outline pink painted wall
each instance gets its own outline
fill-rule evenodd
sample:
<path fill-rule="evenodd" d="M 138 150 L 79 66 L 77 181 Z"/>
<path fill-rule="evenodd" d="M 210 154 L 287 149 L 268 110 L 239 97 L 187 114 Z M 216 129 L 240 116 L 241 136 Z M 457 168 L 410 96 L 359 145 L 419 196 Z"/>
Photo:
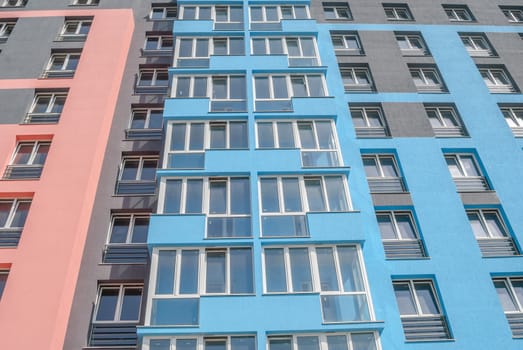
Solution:
<path fill-rule="evenodd" d="M 7 284 L 0 302 L 0 349 L 21 350 L 37 349 L 42 350 L 57 350 L 62 348 L 93 204 L 107 141 L 134 26 L 132 10 L 92 10 L 48 11 L 26 11 L 1 13 L 0 17 L 94 16 L 94 21 L 83 50 L 79 66 L 73 79 L 38 79 L 0 80 L 0 89 L 14 89 L 68 87 L 69 93 L 59 123 L 52 125 L 0 125 L 0 173 L 4 169 L 10 158 L 17 140 L 27 135 L 52 135 L 52 144 L 41 178 L 35 181 L 18 181 L 0 180 L 0 196 L 5 197 L 27 196 L 33 193 L 33 200 L 25 227 L 18 247 L 14 249 L 0 249 L 0 267 L 10 266 Z"/>

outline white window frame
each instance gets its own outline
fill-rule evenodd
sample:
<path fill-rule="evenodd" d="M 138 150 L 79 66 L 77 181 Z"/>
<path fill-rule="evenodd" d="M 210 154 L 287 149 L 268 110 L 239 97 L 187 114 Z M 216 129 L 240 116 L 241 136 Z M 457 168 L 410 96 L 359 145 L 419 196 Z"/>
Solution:
<path fill-rule="evenodd" d="M 501 106 L 500 108 L 508 125 L 513 129 L 523 128 L 523 105 L 515 105 L 513 106 Z"/>
<path fill-rule="evenodd" d="M 510 23 L 522 23 L 523 21 L 523 7 L 510 7 L 500 6 L 501 10 Z"/>
<path fill-rule="evenodd" d="M 53 109 L 58 99 L 63 99 L 64 103 L 63 101 L 62 110 L 66 102 L 67 96 L 67 92 L 36 92 L 31 106 L 28 113 L 29 115 L 36 114 L 48 114 L 52 115 L 57 114 L 52 112 Z M 42 98 L 50 98 L 46 109 L 44 113 L 35 112 L 35 109 L 38 104 L 38 100 Z"/>
<path fill-rule="evenodd" d="M 307 16 L 306 19 L 310 19 L 310 13 L 308 5 L 301 5 L 296 4 L 296 5 L 291 4 L 287 5 L 280 5 L 276 4 L 272 5 L 252 4 L 249 7 L 249 24 L 268 23 L 278 23 L 286 19 L 293 19 L 291 20 L 302 19 L 297 17 L 295 11 L 295 6 L 304 7 Z M 261 21 L 256 21 L 252 20 L 252 16 L 251 12 L 252 7 L 261 8 L 262 13 L 262 17 L 263 17 Z M 277 19 L 273 21 L 267 20 L 267 11 L 268 6 L 270 8 L 276 8 L 277 12 Z M 281 8 L 291 9 L 292 13 L 292 18 L 286 18 Z"/>
<path fill-rule="evenodd" d="M 382 241 L 412 241 L 414 240 L 419 241 L 420 237 L 417 225 L 413 215 L 412 211 L 408 210 L 385 210 L 387 211 L 378 210 L 376 212 L 376 216 L 388 216 L 393 227 L 394 235 L 395 233 L 396 238 L 390 239 L 386 239 L 382 237 Z M 397 219 L 397 215 L 404 215 L 408 216 L 415 238 L 402 237 L 402 232 L 398 224 Z"/>
<path fill-rule="evenodd" d="M 78 6 L 95 6 L 99 5 L 99 0 L 73 0 L 73 1 L 71 5 Z"/>
<path fill-rule="evenodd" d="M 416 56 L 423 55 L 428 55 L 429 53 L 425 41 L 420 33 L 414 33 L 396 32 L 395 35 L 399 47 L 402 54 L 407 56 L 410 55 Z M 399 44 L 400 40 L 406 43 L 408 47 L 403 49 Z M 421 48 L 413 44 L 414 41 L 418 41 L 421 46 Z"/>
<path fill-rule="evenodd" d="M 16 24 L 16 21 L 7 21 L 3 20 L 5 21 L 0 21 L 0 42 L 5 42 L 8 38 L 12 32 Z"/>
<path fill-rule="evenodd" d="M 487 237 L 477 237 L 473 229 L 472 230 L 476 239 L 479 240 L 485 240 L 501 238 L 492 233 L 492 231 L 489 226 L 485 217 L 485 214 L 494 214 L 500 224 L 500 228 L 503 238 L 511 238 L 511 236 L 503 218 L 499 210 L 494 208 L 490 208 L 486 209 L 467 209 L 466 211 L 467 215 L 472 214 L 476 214 L 484 232 L 487 234 Z"/>
<path fill-rule="evenodd" d="M 523 313 L 523 300 L 520 300 L 517 295 L 519 295 L 515 291 L 512 282 L 516 280 L 519 281 L 523 280 L 523 277 L 519 276 L 512 277 L 493 277 L 493 283 L 498 282 L 502 282 L 509 294 L 509 296 L 513 304 L 518 310 L 510 311 L 503 310 L 506 315 L 514 314 Z"/>
<path fill-rule="evenodd" d="M 394 169 L 397 175 L 398 176 L 392 177 L 392 178 L 397 178 L 401 179 L 402 177 L 396 158 L 393 154 L 363 154 L 362 157 L 364 159 L 373 159 L 376 165 L 376 169 L 378 173 L 378 177 L 369 177 L 372 179 L 382 179 L 391 178 L 391 177 L 386 175 L 382 167 L 381 161 L 385 159 L 391 159 L 393 164 Z"/>
<path fill-rule="evenodd" d="M 284 100 L 288 100 L 295 97 L 307 98 L 312 97 L 324 97 L 328 95 L 325 82 L 325 78 L 323 74 L 293 74 L 283 73 L 281 74 L 257 74 L 253 75 L 253 86 L 255 101 L 265 101 Z M 274 98 L 274 92 L 272 80 L 272 77 L 285 77 L 287 89 L 288 97 L 286 98 Z M 268 78 L 269 82 L 269 88 L 270 98 L 256 98 L 256 88 L 255 77 Z M 316 76 L 321 78 L 323 96 L 311 96 L 311 93 L 309 79 L 312 76 Z M 295 96 L 292 81 L 293 78 L 303 79 L 305 85 L 306 91 L 306 96 Z"/>
<path fill-rule="evenodd" d="M 212 101 L 245 101 L 246 98 L 241 99 L 237 98 L 230 98 L 231 94 L 231 90 L 230 77 L 243 77 L 245 81 L 247 76 L 239 74 L 227 75 L 216 74 L 211 76 L 207 75 L 202 76 L 200 75 L 195 76 L 183 75 L 178 75 L 173 78 L 173 83 L 172 96 L 170 97 L 177 98 L 208 98 Z M 213 80 L 219 78 L 226 78 L 227 98 L 213 98 Z M 189 92 L 189 96 L 176 97 L 177 89 L 176 89 L 179 78 L 190 78 Z M 206 92 L 205 96 L 194 97 L 194 84 L 195 78 L 206 78 Z"/>
<path fill-rule="evenodd" d="M 445 86 L 437 68 L 435 67 L 427 67 L 411 66 L 409 68 L 414 84 L 419 91 L 440 92 L 445 91 Z M 433 84 L 431 80 L 427 78 L 428 73 L 433 74 L 433 76 L 437 79 L 437 83 Z M 417 74 L 422 83 L 422 85 L 416 84 L 416 80 L 412 74 Z"/>
<path fill-rule="evenodd" d="M 81 35 L 82 27 L 89 25 L 89 31 L 93 23 L 92 19 L 66 19 L 60 33 L 60 40 L 86 40 L 88 33 Z M 66 30 L 69 26 L 76 26 L 74 33 L 67 33 Z"/>
<path fill-rule="evenodd" d="M 111 216 L 111 222 L 108 233 L 106 243 L 107 246 L 122 245 L 122 244 L 129 245 L 142 245 L 147 242 L 132 242 L 132 237 L 134 233 L 134 228 L 136 219 L 148 219 L 150 225 L 150 214 L 146 213 L 113 213 Z M 115 220 L 123 218 L 129 219 L 129 223 L 128 230 L 126 236 L 126 241 L 123 243 L 110 243 Z"/>
<path fill-rule="evenodd" d="M 159 160 L 158 156 L 126 156 L 122 158 L 118 179 L 119 182 L 130 182 L 151 181 L 155 181 L 150 179 L 145 180 L 141 178 L 145 161 L 156 161 L 158 170 L 158 166 Z M 138 160 L 139 162 L 135 179 L 127 179 L 125 180 L 121 178 L 124 172 L 126 162 L 131 161 L 135 161 Z"/>
<path fill-rule="evenodd" d="M 298 36 L 270 37 L 265 37 L 251 36 L 251 55 L 255 55 L 254 54 L 253 40 L 259 40 L 263 39 L 265 46 L 265 51 L 262 55 L 281 55 L 279 54 L 271 53 L 269 43 L 269 39 L 280 39 L 282 45 L 283 51 L 282 55 L 287 55 L 289 59 L 300 59 L 307 58 L 312 60 L 316 60 L 316 65 L 321 65 L 317 47 L 316 38 L 311 36 Z M 313 40 L 312 41 L 314 52 L 313 56 L 304 55 L 302 44 L 302 40 L 307 39 Z M 300 52 L 299 55 L 294 56 L 290 55 L 288 45 L 288 40 L 297 40 L 297 47 Z"/>
<path fill-rule="evenodd" d="M 259 208 L 262 208 L 262 196 L 261 179 L 276 179 L 278 188 L 278 197 L 280 212 L 264 212 L 260 209 L 260 217 L 265 215 L 274 216 L 280 215 L 284 216 L 293 215 L 291 216 L 300 215 L 304 215 L 310 211 L 308 203 L 308 198 L 305 185 L 305 179 L 320 179 L 322 194 L 324 201 L 325 210 L 322 212 L 339 212 L 330 210 L 329 199 L 325 183 L 325 177 L 338 177 L 342 179 L 344 194 L 346 200 L 347 210 L 341 212 L 349 212 L 353 210 L 346 176 L 341 174 L 331 175 L 318 175 L 274 175 L 260 176 L 258 179 L 258 204 Z M 285 211 L 284 198 L 283 179 L 296 179 L 298 180 L 302 210 L 300 211 Z"/>
<path fill-rule="evenodd" d="M 415 317 L 436 316 L 443 317 L 442 307 L 439 299 L 440 299 L 434 285 L 434 281 L 431 279 L 410 279 L 408 280 L 393 280 L 393 285 L 404 284 L 408 284 L 409 289 L 411 297 L 416 310 L 415 314 L 400 314 L 400 318 L 409 317 Z M 423 312 L 419 298 L 416 292 L 416 284 L 430 284 L 432 295 L 434 297 L 435 305 L 440 313 L 434 314 L 427 314 L 423 313 Z"/>
<path fill-rule="evenodd" d="M 187 180 L 202 180 L 202 200 L 201 213 L 196 214 L 205 214 L 209 217 L 251 217 L 253 213 L 243 214 L 231 214 L 231 193 L 230 180 L 236 178 L 249 179 L 249 176 L 216 176 L 206 177 L 196 176 L 194 177 L 176 177 L 162 178 L 161 180 L 158 210 L 158 214 L 164 214 L 166 185 L 167 180 L 177 180 L 182 181 L 180 200 L 180 212 L 175 215 L 195 214 L 196 213 L 186 213 L 187 195 Z M 227 192 L 226 197 L 227 202 L 226 207 L 226 213 L 215 214 L 210 212 L 210 184 L 213 182 L 221 182 L 226 181 L 226 190 Z"/>
<path fill-rule="evenodd" d="M 437 127 L 433 127 L 433 129 L 452 129 L 457 128 L 464 129 L 460 118 L 454 106 L 450 105 L 426 105 L 425 108 L 428 116 L 428 112 L 434 112 L 435 115 L 441 126 Z M 442 117 L 442 112 L 449 112 L 452 116 L 452 118 L 457 126 L 453 125 L 447 125 L 446 119 Z"/>
<path fill-rule="evenodd" d="M 373 106 L 369 105 L 367 106 L 348 106 L 351 113 L 351 115 L 353 111 L 359 111 L 363 117 L 363 120 L 366 125 L 363 127 L 359 127 L 355 126 L 356 129 L 386 129 L 386 125 L 382 108 L 378 105 Z M 378 114 L 380 123 L 380 127 L 372 126 L 370 122 L 369 123 L 368 113 L 372 111 Z"/>
<path fill-rule="evenodd" d="M 143 50 L 146 51 L 172 51 L 174 48 L 174 40 L 173 36 L 168 34 L 152 33 L 147 33 L 146 36 L 144 43 Z M 157 43 L 155 48 L 147 48 L 149 39 L 156 39 Z M 171 44 L 172 45 L 165 47 L 163 46 L 165 42 L 169 42 L 170 40 Z"/>
<path fill-rule="evenodd" d="M 361 247 L 357 244 L 343 244 L 313 245 L 273 245 L 263 247 L 262 256 L 263 292 L 265 295 L 278 294 L 320 294 L 320 296 L 364 296 L 366 300 L 369 314 L 369 321 L 374 320 L 374 314 L 373 305 L 368 285 L 366 268 L 362 258 Z M 358 264 L 362 285 L 362 291 L 345 291 L 342 278 L 338 248 L 351 247 L 356 248 L 356 252 L 358 259 Z M 283 249 L 284 259 L 284 266 L 286 277 L 286 291 L 273 292 L 267 291 L 266 251 L 270 249 Z M 310 291 L 294 291 L 292 284 L 292 268 L 289 250 L 294 248 L 303 249 L 307 249 L 312 285 Z M 338 290 L 334 291 L 322 291 L 319 268 L 316 251 L 319 248 L 331 248 L 333 253 Z M 346 323 L 351 321 L 341 321 L 340 323 Z M 330 323 L 337 323 L 339 322 L 327 322 Z"/>
<path fill-rule="evenodd" d="M 479 67 L 479 71 L 487 87 L 491 93 L 513 93 L 518 91 L 507 71 L 504 67 L 494 66 L 496 67 Z M 500 81 L 498 75 L 503 79 L 509 83 L 504 83 Z"/>
<path fill-rule="evenodd" d="M 477 33 L 475 34 L 460 34 L 460 37 L 464 45 L 470 56 L 475 57 L 490 57 L 497 56 L 492 46 L 484 34 Z M 478 45 L 478 42 L 481 42 L 482 45 Z M 487 50 L 481 47 L 487 47 Z"/>
<path fill-rule="evenodd" d="M 7 217 L 6 221 L 4 225 L 0 227 L 0 232 L 5 229 L 9 230 L 12 229 L 21 229 L 24 227 L 12 227 L 13 220 L 16 215 L 17 212 L 20 204 L 25 203 L 25 204 L 29 204 L 29 209 L 30 211 L 30 206 L 32 202 L 32 198 L 0 198 L 0 203 L 11 203 L 11 208 Z"/>
<path fill-rule="evenodd" d="M 231 339 L 238 337 L 239 338 L 252 337 L 254 345 L 256 346 L 256 334 L 246 334 L 240 334 L 224 335 L 222 334 L 214 336 L 208 336 L 196 335 L 190 336 L 186 335 L 174 336 L 152 336 L 154 337 L 147 336 L 143 338 L 142 347 L 143 350 L 151 350 L 151 342 L 157 340 L 164 340 L 169 341 L 169 349 L 173 349 L 175 345 L 177 340 L 196 340 L 195 350 L 206 350 L 206 341 L 210 340 L 211 341 L 215 340 L 225 341 L 226 344 L 225 347 L 226 350 L 232 350 L 232 343 Z"/>
<path fill-rule="evenodd" d="M 327 21 L 332 20 L 342 20 L 348 21 L 353 20 L 352 12 L 351 11 L 348 3 L 340 2 L 325 2 L 327 3 L 323 3 L 323 10 L 325 18 Z M 334 18 L 329 18 L 325 15 L 326 11 L 327 10 L 332 10 L 333 15 L 334 13 Z M 342 12 L 346 12 L 348 16 L 342 16 Z"/>
<path fill-rule="evenodd" d="M 143 67 L 139 69 L 138 78 L 136 83 L 136 87 L 141 89 L 166 87 L 165 88 L 169 87 L 169 82 L 168 71 L 167 67 L 159 67 L 153 68 Z M 152 72 L 152 77 L 150 85 L 141 84 L 142 82 L 142 76 L 145 74 L 151 74 Z M 157 78 L 162 74 L 166 74 L 167 80 Z M 162 81 L 166 83 L 162 84 L 158 84 L 158 82 L 162 82 Z"/>
<path fill-rule="evenodd" d="M 442 5 L 444 10 L 448 17 L 449 21 L 454 22 L 474 22 L 475 19 L 467 5 Z"/>
<path fill-rule="evenodd" d="M 451 174 L 452 178 L 466 178 L 483 177 L 482 172 L 475 155 L 471 153 L 454 153 L 450 154 L 444 154 L 445 159 L 450 158 L 454 159 L 460 173 L 459 176 Z M 469 157 L 473 160 L 473 164 L 478 175 L 472 175 L 467 173 L 466 168 L 463 164 L 461 158 L 462 156 Z M 449 171 L 450 174 L 450 168 Z"/>
<path fill-rule="evenodd" d="M 124 323 L 130 323 L 134 324 L 140 320 L 140 316 L 142 311 L 140 307 L 140 311 L 136 320 L 120 320 L 124 295 L 126 289 L 140 289 L 142 293 L 141 298 L 140 306 L 142 305 L 143 298 L 144 294 L 144 288 L 143 284 L 99 284 L 96 299 L 95 306 L 92 319 L 92 324 L 101 324 Z M 97 321 L 96 318 L 98 314 L 100 305 L 100 300 L 102 293 L 104 289 L 118 289 L 119 290 L 118 295 L 117 306 L 115 310 L 115 319 L 111 321 L 108 320 L 104 321 Z"/>
<path fill-rule="evenodd" d="M 364 55 L 363 47 L 360 39 L 358 33 L 354 32 L 349 33 L 331 33 L 331 39 L 336 55 L 342 54 L 359 55 Z M 343 47 L 337 47 L 333 44 L 335 39 L 343 43 Z M 351 48 L 347 43 L 353 40 L 356 44 L 357 48 Z"/>
<path fill-rule="evenodd" d="M 281 335 L 268 335 L 266 343 L 267 343 L 267 350 L 271 350 L 270 343 L 272 339 L 278 340 L 289 339 L 291 342 L 292 347 L 291 350 L 300 350 L 298 343 L 298 338 L 303 337 L 309 337 L 313 336 L 318 338 L 319 350 L 328 350 L 328 343 L 327 338 L 331 336 L 346 336 L 348 346 L 347 349 L 354 349 L 352 338 L 353 335 L 364 334 L 373 334 L 375 347 L 373 347 L 377 350 L 381 350 L 382 349 L 380 341 L 380 337 L 378 333 L 374 331 L 363 332 L 361 331 L 356 331 L 346 332 L 340 331 L 340 332 L 316 333 L 283 334 Z"/>
<path fill-rule="evenodd" d="M 174 20 L 177 16 L 177 8 L 172 6 L 153 6 L 151 9 L 149 16 L 149 19 L 154 21 L 155 20 Z M 161 18 L 158 18 L 152 14 L 160 12 L 159 9 L 161 9 L 162 14 Z M 173 18 L 173 16 L 169 16 L 170 11 L 174 11 L 175 15 Z"/>
<path fill-rule="evenodd" d="M 347 84 L 346 85 L 344 81 L 344 87 L 346 91 L 375 91 L 375 86 L 369 67 L 363 66 L 340 66 L 340 72 L 342 76 L 342 81 L 344 76 L 348 74 L 355 83 L 356 84 Z M 360 82 L 357 75 L 363 73 L 366 77 L 368 81 L 364 83 Z"/>
<path fill-rule="evenodd" d="M 160 112 L 163 116 L 163 111 L 164 111 L 162 107 L 133 107 L 131 111 L 131 116 L 129 124 L 129 129 L 132 130 L 142 130 L 149 129 L 149 127 L 151 119 L 151 113 L 156 112 Z M 145 117 L 144 126 L 143 128 L 132 128 L 132 124 L 136 113 L 145 113 Z M 157 129 L 152 129 L 155 130 Z"/>
<path fill-rule="evenodd" d="M 47 77 L 55 76 L 58 77 L 72 77 L 74 74 L 77 68 L 71 70 L 68 66 L 71 59 L 76 59 L 79 61 L 81 56 L 81 52 L 75 51 L 71 52 L 54 52 L 52 53 L 44 72 L 44 76 Z M 52 69 L 53 64 L 56 59 L 62 59 L 64 60 L 61 67 L 58 69 Z M 78 61 L 77 65 L 80 63 Z"/>
<path fill-rule="evenodd" d="M 383 6 L 387 19 L 387 20 L 404 21 L 413 21 L 414 19 L 412 14 L 407 4 L 383 4 Z M 402 18 L 400 11 L 404 13 L 406 18 Z M 392 16 L 389 17 L 389 12 Z"/>
<path fill-rule="evenodd" d="M 227 55 L 241 55 L 239 54 L 232 54 L 230 41 L 231 39 L 240 38 L 244 41 L 244 36 L 214 36 L 212 37 L 177 37 L 175 45 L 175 60 L 185 60 L 196 59 L 209 58 L 212 56 L 216 55 L 214 51 L 215 45 L 216 40 L 226 40 Z M 203 56 L 196 56 L 196 41 L 202 39 L 208 40 L 207 46 L 208 48 L 207 55 Z M 191 52 L 191 56 L 185 56 L 183 57 L 179 55 L 180 51 L 180 47 L 182 40 L 192 40 Z M 221 54 L 216 56 L 222 56 Z"/>
<path fill-rule="evenodd" d="M 212 246 L 214 247 L 185 247 L 153 248 L 151 263 L 150 286 L 148 301 L 148 307 L 153 299 L 167 299 L 178 298 L 182 299 L 195 298 L 202 296 L 246 295 L 251 295 L 255 294 L 255 286 L 254 257 L 253 246 L 241 245 L 240 246 L 222 247 Z M 235 293 L 231 292 L 231 263 L 230 265 L 231 251 L 235 249 L 250 250 L 252 259 L 252 271 L 253 291 L 250 293 Z M 206 292 L 207 272 L 207 252 L 225 252 L 225 290 L 222 292 Z M 182 256 L 182 251 L 198 251 L 198 272 L 197 291 L 192 294 L 181 294 L 179 291 L 181 278 L 180 278 L 182 270 L 181 266 L 182 260 L 179 256 Z M 172 294 L 157 294 L 156 289 L 158 270 L 159 251 L 175 251 L 176 255 L 174 271 L 174 282 Z M 150 320 L 150 316 L 146 319 Z M 150 311 L 149 307 L 146 308 Z"/>
<path fill-rule="evenodd" d="M 41 141 L 24 141 L 18 143 L 12 156 L 9 164 L 12 166 L 43 166 L 43 164 L 33 164 L 36 156 L 40 147 L 50 146 L 52 141 L 46 140 Z M 25 146 L 32 146 L 32 151 L 26 163 L 22 164 L 14 163 L 16 157 L 21 147 Z"/>
<path fill-rule="evenodd" d="M 205 4 L 198 5 L 196 4 L 181 4 L 179 19 L 182 20 L 209 20 L 215 23 L 244 23 L 243 16 L 241 21 L 233 21 L 231 18 L 231 8 L 242 8 L 243 11 L 243 6 L 239 5 L 215 4 L 217 5 Z M 227 14 L 227 21 L 217 21 L 217 8 L 222 9 L 226 8 Z M 200 7 L 210 8 L 210 12 L 211 18 L 200 19 Z M 195 19 L 188 19 L 184 18 L 185 16 L 185 11 L 187 7 L 195 8 Z"/>
<path fill-rule="evenodd" d="M 0 3 L 0 7 L 6 8 L 17 7 L 23 7 L 27 4 L 27 0 L 4 0 Z"/>

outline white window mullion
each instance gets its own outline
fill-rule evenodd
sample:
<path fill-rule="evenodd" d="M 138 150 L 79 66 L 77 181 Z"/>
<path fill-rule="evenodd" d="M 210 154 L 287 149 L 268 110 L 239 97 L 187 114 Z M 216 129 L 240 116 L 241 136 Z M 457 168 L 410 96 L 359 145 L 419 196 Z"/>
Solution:
<path fill-rule="evenodd" d="M 290 261 L 290 257 L 289 248 L 285 246 L 284 250 L 285 268 L 287 284 L 287 293 L 293 293 L 294 291 L 294 287 L 292 281 L 291 265 Z"/>
<path fill-rule="evenodd" d="M 207 294 L 206 287 L 206 274 L 207 270 L 206 265 L 206 252 L 205 248 L 200 248 L 199 250 L 198 248 L 199 254 L 199 263 L 198 290 L 198 295 Z"/>
<path fill-rule="evenodd" d="M 202 213 L 205 214 L 209 214 L 210 198 L 210 182 L 208 177 L 204 177 L 206 178 L 203 178 L 203 186 L 202 195 L 203 199 L 202 208 Z"/>
<path fill-rule="evenodd" d="M 181 268 L 182 264 L 181 263 L 182 259 L 182 255 L 183 249 L 176 249 L 175 252 L 175 258 L 174 275 L 174 279 L 173 294 L 176 295 L 180 295 L 179 291 L 180 289 L 180 284 Z"/>
<path fill-rule="evenodd" d="M 412 297 L 416 308 L 417 315 L 419 316 L 423 315 L 423 313 L 421 305 L 417 295 L 417 293 L 414 282 L 413 280 L 410 280 L 408 281 L 411 294 Z"/>
<path fill-rule="evenodd" d="M 118 296 L 116 305 L 114 318 L 113 321 L 119 321 L 120 319 L 122 307 L 124 291 L 124 285 L 120 285 L 118 289 Z"/>
<path fill-rule="evenodd" d="M 225 260 L 226 264 L 225 271 L 225 292 L 226 294 L 230 294 L 231 293 L 230 282 L 231 278 L 230 273 L 231 270 L 229 269 L 231 268 L 230 263 L 230 248 L 227 248 L 225 251 Z"/>
<path fill-rule="evenodd" d="M 325 182 L 325 178 L 324 176 L 320 176 L 320 184 L 323 195 L 324 201 L 325 201 L 324 205 L 326 209 L 327 212 L 330 211 L 330 204 L 328 194 L 326 188 Z"/>
<path fill-rule="evenodd" d="M 339 258 L 337 246 L 332 246 L 333 250 L 335 267 L 336 272 L 336 276 L 338 284 L 338 292 L 344 292 L 343 278 L 342 278 L 340 262 L 339 263 Z"/>
<path fill-rule="evenodd" d="M 321 283 L 317 260 L 316 248 L 310 247 L 309 249 L 308 247 L 309 257 L 309 263 L 311 267 L 312 283 L 313 292 L 321 292 Z"/>
<path fill-rule="evenodd" d="M 300 193 L 302 197 L 303 206 L 304 212 L 309 212 L 310 210 L 309 206 L 307 193 L 306 191 L 304 178 L 303 176 L 299 176 L 298 179 L 300 189 Z"/>
<path fill-rule="evenodd" d="M 298 122 L 297 120 L 293 120 L 292 123 L 292 127 L 293 135 L 292 135 L 294 143 L 298 149 L 302 149 L 301 137 L 300 136 L 298 126 Z"/>

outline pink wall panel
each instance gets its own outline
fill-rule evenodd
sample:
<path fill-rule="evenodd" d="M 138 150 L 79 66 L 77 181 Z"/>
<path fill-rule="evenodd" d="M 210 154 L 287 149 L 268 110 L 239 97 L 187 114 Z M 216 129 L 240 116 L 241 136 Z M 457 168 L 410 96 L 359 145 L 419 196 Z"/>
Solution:
<path fill-rule="evenodd" d="M 10 266 L 7 284 L 0 302 L 0 349 L 24 350 L 29 349 L 57 350 L 62 348 L 83 250 L 103 159 L 134 26 L 132 10 L 82 10 L 78 11 L 57 11 L 11 12 L 4 14 L 10 17 L 36 17 L 89 15 L 95 18 L 83 51 L 74 79 L 40 79 L 0 80 L 0 89 L 55 87 L 69 87 L 69 94 L 59 123 L 54 125 L 0 125 L 0 172 L 2 172 L 12 153 L 17 140 L 36 135 L 52 137 L 52 144 L 41 178 L 36 181 L 18 181 L 0 180 L 0 196 L 34 193 L 31 208 L 19 245 L 16 249 L 0 249 L 0 267 Z"/>

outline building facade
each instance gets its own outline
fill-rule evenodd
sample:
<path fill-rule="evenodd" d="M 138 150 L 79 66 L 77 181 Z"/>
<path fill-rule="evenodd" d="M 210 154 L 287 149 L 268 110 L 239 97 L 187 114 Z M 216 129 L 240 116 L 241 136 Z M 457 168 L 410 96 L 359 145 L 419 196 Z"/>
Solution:
<path fill-rule="evenodd" d="M 191 350 L 258 350 L 521 349 L 523 334 L 523 215 L 522 157 L 523 115 L 523 4 L 513 0 L 427 1 L 384 2 L 371 0 L 331 1 L 222 0 L 218 1 L 19 0 L 0 2 L 0 98 L 2 102 L 0 153 L 6 167 L 0 185 L 0 273 L 0 348 Z M 19 337 L 21 327 L 31 327 L 32 337 Z"/>

